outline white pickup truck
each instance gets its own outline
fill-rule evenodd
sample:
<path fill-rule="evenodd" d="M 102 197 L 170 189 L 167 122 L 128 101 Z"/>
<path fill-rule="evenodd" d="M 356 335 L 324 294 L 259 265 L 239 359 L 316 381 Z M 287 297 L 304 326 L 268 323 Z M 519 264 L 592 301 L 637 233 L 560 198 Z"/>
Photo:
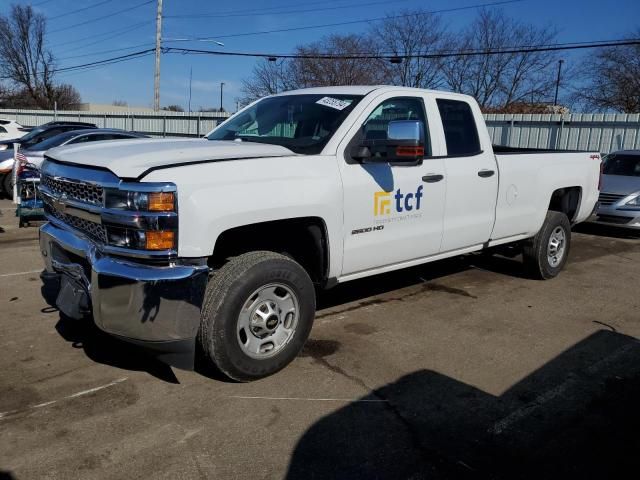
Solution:
<path fill-rule="evenodd" d="M 193 367 L 195 354 L 233 379 L 247 381 L 273 374 L 294 360 L 310 333 L 315 312 L 317 289 L 389 271 L 506 244 L 522 248 L 526 271 L 539 279 L 555 278 L 568 259 L 572 224 L 588 219 L 597 203 L 601 161 L 598 153 L 494 149 L 475 99 L 459 94 L 389 86 L 311 88 L 268 97 L 248 106 L 217 127 L 204 139 L 141 140 L 89 144 L 50 150 L 43 166 L 42 191 L 49 222 L 40 229 L 40 244 L 46 267 L 42 278 L 56 287 L 56 304 L 67 317 L 85 317 L 91 314 L 97 326 L 110 334 L 145 347 L 166 363 L 185 368 Z"/>

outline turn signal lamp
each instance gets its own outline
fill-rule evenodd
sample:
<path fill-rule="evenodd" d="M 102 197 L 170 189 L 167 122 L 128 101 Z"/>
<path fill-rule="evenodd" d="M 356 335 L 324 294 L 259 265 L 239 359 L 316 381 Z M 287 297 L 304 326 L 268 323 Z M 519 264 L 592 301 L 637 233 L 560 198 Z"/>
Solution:
<path fill-rule="evenodd" d="M 175 243 L 174 241 L 175 237 L 173 231 L 146 231 L 146 250 L 164 250 L 173 249 Z"/>

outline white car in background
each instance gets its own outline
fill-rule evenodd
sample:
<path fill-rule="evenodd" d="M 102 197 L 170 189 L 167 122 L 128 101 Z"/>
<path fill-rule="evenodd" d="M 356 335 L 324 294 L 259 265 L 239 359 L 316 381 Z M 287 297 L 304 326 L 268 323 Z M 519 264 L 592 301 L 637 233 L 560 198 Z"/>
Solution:
<path fill-rule="evenodd" d="M 17 139 L 23 136 L 31 130 L 26 128 L 14 121 L 9 119 L 4 119 L 0 118 L 0 140 L 9 139 Z"/>

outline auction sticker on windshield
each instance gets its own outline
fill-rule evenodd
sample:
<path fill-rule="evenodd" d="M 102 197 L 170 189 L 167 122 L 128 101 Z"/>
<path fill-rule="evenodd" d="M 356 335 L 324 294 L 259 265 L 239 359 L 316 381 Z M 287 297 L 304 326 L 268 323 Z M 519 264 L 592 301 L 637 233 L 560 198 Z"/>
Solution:
<path fill-rule="evenodd" d="M 349 106 L 352 102 L 352 100 L 342 100 L 330 97 L 324 97 L 316 102 L 317 104 L 333 108 L 338 110 L 342 110 Z"/>

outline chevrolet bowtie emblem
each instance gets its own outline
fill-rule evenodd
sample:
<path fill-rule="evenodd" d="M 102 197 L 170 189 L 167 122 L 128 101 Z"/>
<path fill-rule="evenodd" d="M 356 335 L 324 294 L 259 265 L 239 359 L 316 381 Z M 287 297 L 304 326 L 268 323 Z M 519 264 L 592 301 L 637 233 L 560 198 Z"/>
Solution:
<path fill-rule="evenodd" d="M 58 211 L 62 213 L 64 213 L 66 209 L 66 205 L 67 195 L 65 194 L 61 194 L 63 195 L 59 198 L 54 198 L 52 199 L 53 207 Z"/>

